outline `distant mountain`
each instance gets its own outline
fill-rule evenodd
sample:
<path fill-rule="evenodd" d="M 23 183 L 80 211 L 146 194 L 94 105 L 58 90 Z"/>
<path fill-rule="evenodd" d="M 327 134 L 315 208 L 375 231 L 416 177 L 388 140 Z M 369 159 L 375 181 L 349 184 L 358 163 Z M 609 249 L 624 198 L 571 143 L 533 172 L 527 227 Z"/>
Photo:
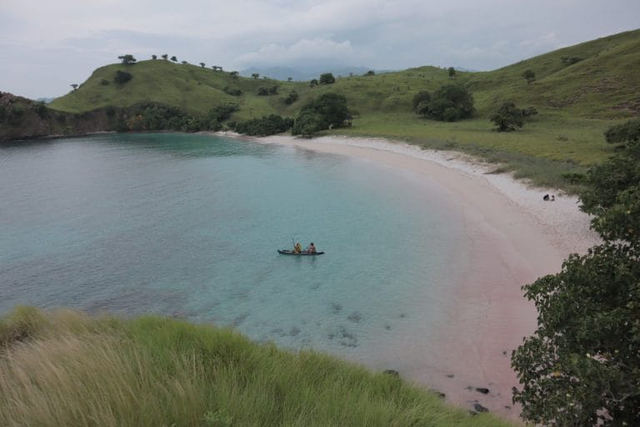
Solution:
<path fill-rule="evenodd" d="M 318 78 L 323 73 L 331 72 L 335 76 L 346 77 L 352 75 L 362 75 L 371 70 L 372 68 L 360 67 L 334 66 L 335 67 L 327 66 L 329 67 L 307 68 L 279 67 L 260 68 L 258 67 L 252 67 L 241 71 L 240 74 L 245 77 L 251 77 L 251 75 L 256 73 L 269 78 L 277 80 L 286 81 L 290 78 L 294 81 L 307 81 Z M 373 69 L 376 73 L 385 72 L 385 71 Z"/>

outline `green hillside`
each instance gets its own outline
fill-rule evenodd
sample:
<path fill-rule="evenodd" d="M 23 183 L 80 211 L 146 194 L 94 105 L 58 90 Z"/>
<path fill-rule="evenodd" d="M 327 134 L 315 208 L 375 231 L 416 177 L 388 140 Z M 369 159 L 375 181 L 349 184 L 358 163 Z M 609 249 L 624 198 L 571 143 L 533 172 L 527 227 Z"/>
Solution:
<path fill-rule="evenodd" d="M 234 331 L 204 325 L 198 326 L 173 319 L 148 316 L 128 320 L 104 316 L 93 319 L 79 312 L 61 311 L 46 314 L 35 309 L 21 307 L 0 321 L 0 414 L 0 426 L 187 426 L 210 427 L 241 426 L 343 426 L 506 427 L 512 424 L 485 413 L 473 416 L 466 410 L 445 405 L 437 394 L 410 385 L 393 375 L 368 371 L 362 367 L 311 351 L 292 352 L 278 349 L 273 344 L 255 344 Z"/>
<path fill-rule="evenodd" d="M 82 113 L 101 107 L 128 107 L 152 102 L 181 108 L 196 116 L 205 114 L 211 107 L 234 102 L 241 108 L 231 118 L 240 121 L 275 113 L 287 117 L 295 117 L 303 104 L 323 93 L 336 92 L 344 94 L 355 117 L 352 127 L 332 130 L 334 134 L 383 137 L 407 141 L 427 148 L 460 150 L 503 165 L 499 170 L 515 170 L 518 177 L 531 178 L 535 184 L 570 189 L 572 183 L 562 177 L 583 172 L 585 167 L 604 158 L 610 152 L 601 135 L 610 126 L 640 114 L 640 31 L 635 30 L 561 49 L 490 72 L 459 72 L 451 79 L 446 69 L 426 66 L 398 72 L 366 76 L 346 76 L 337 78 L 335 84 L 311 86 L 306 82 L 293 82 L 235 77 L 229 73 L 187 64 L 178 64 L 163 60 L 146 60 L 130 66 L 115 64 L 97 69 L 79 89 L 55 100 L 51 105 L 54 110 Z M 452 81 L 465 85 L 475 97 L 476 115 L 474 119 L 451 123 L 435 122 L 416 115 L 412 110 L 412 98 L 418 91 L 433 91 Z M 504 101 L 515 101 L 519 107 L 534 107 L 540 112 L 519 131 L 511 133 L 496 133 L 488 119 Z M 114 78 L 118 70 L 129 72 L 133 77 L 128 83 L 116 84 Z M 290 106 L 283 101 L 293 89 L 300 98 Z M 522 75 L 529 68 L 535 72 L 537 79 L 529 84 Z M 259 90 L 277 87 L 277 95 L 258 96 Z M 242 90 L 242 96 L 230 96 L 224 89 Z"/>
<path fill-rule="evenodd" d="M 640 29 L 584 43 L 545 54 L 490 72 L 457 72 L 454 78 L 450 80 L 446 69 L 423 67 L 371 76 L 355 76 L 338 78 L 335 84 L 311 87 L 305 82 L 285 82 L 268 79 L 235 78 L 227 72 L 216 71 L 191 64 L 179 64 L 164 60 L 146 60 L 130 66 L 115 64 L 99 68 L 75 91 L 54 101 L 50 108 L 71 112 L 83 112 L 106 106 L 128 107 L 135 104 L 152 102 L 184 108 L 192 113 L 204 113 L 213 106 L 229 102 L 241 104 L 241 116 L 273 113 L 294 114 L 306 100 L 326 91 L 335 91 L 346 95 L 350 107 L 361 114 L 411 112 L 411 98 L 419 90 L 433 90 L 453 80 L 465 85 L 473 92 L 479 117 L 488 117 L 498 105 L 506 100 L 512 100 L 523 105 L 533 105 L 540 109 L 557 110 L 584 118 L 615 119 L 629 117 L 640 112 L 640 74 L 636 72 L 640 64 Z M 133 74 L 133 79 L 125 84 L 118 84 L 113 81 L 117 69 Z M 297 90 L 301 99 L 290 107 L 283 102 L 290 90 Z M 257 96 L 259 88 L 278 86 L 278 96 Z M 529 68 L 536 73 L 536 80 L 529 85 L 521 75 Z M 224 92 L 226 87 L 243 90 L 242 96 L 231 96 Z"/>

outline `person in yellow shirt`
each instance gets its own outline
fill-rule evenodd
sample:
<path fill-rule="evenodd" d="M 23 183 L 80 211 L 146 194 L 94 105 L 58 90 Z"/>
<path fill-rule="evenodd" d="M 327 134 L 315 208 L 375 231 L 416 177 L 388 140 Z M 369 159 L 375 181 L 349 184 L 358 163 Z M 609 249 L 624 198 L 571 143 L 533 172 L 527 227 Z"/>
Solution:
<path fill-rule="evenodd" d="M 302 252 L 302 248 L 300 243 L 299 242 L 294 245 L 294 253 L 298 254 Z"/>

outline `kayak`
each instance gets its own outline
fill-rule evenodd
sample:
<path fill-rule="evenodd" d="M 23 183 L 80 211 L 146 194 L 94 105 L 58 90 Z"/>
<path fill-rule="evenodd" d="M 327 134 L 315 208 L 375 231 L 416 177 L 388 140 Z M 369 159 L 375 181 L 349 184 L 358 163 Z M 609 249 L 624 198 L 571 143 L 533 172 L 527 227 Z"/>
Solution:
<path fill-rule="evenodd" d="M 317 252 L 313 253 L 305 252 L 295 253 L 294 251 L 290 250 L 278 250 L 279 255 L 280 254 L 286 255 L 305 256 L 310 256 L 321 255 L 325 253 L 323 252 Z"/>

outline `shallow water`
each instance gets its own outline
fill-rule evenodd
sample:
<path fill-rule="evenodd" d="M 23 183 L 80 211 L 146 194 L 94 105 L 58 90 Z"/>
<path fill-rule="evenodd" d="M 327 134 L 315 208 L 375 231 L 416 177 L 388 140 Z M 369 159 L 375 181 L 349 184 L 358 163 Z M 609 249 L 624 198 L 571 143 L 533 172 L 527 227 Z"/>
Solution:
<path fill-rule="evenodd" d="M 66 306 L 93 312 L 105 311 L 126 314 L 157 313 L 231 326 L 259 341 L 271 340 L 291 348 L 316 348 L 384 367 L 398 358 L 403 349 L 427 351 L 449 308 L 456 269 L 466 261 L 460 250 L 465 237 L 462 221 L 445 191 L 421 177 L 365 161 L 293 148 L 200 135 L 142 134 L 138 135 L 111 135 L 0 145 L 0 314 L 21 303 L 46 308 Z M 292 238 L 306 245 L 312 240 L 325 255 L 314 257 L 279 256 L 275 249 L 292 247 Z M 428 355 L 416 354 L 404 364 L 419 363 Z"/>

